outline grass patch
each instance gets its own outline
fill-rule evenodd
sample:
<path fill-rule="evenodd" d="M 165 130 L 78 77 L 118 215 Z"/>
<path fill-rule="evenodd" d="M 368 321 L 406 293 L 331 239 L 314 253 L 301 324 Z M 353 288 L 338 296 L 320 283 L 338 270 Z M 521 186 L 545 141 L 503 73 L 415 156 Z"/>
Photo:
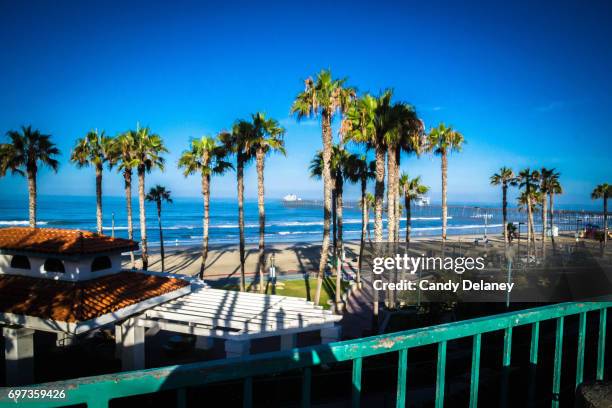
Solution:
<path fill-rule="evenodd" d="M 278 280 L 275 289 L 269 282 L 266 287 L 266 293 L 301 298 L 314 301 L 317 284 L 317 280 L 315 276 L 307 279 Z M 329 309 L 328 300 L 335 298 L 335 292 L 336 284 L 335 277 L 325 277 L 322 286 L 320 303 L 325 309 Z M 209 281 L 208 283 L 212 288 L 239 291 L 239 285 L 232 283 L 222 283 L 213 281 Z M 344 292 L 349 286 L 348 282 L 342 281 L 342 288 Z M 255 288 L 252 283 L 247 288 L 248 291 L 255 292 Z"/>

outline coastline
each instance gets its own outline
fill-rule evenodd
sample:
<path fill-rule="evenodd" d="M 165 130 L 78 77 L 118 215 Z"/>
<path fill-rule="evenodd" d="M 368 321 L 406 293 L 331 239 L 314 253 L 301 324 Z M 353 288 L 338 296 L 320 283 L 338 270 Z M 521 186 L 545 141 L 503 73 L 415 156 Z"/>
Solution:
<path fill-rule="evenodd" d="M 290 275 L 300 275 L 306 273 L 315 273 L 318 269 L 321 247 L 321 242 L 303 242 L 271 242 L 266 244 L 266 261 L 269 266 L 270 255 L 274 254 L 276 270 L 280 278 Z M 239 243 L 210 243 L 204 278 L 208 280 L 227 279 L 240 279 Z M 199 273 L 201 262 L 201 245 L 182 245 L 178 246 L 165 247 L 165 256 L 166 272 L 195 276 Z M 256 275 L 258 244 L 245 244 L 245 274 L 249 280 Z M 347 266 L 351 268 L 355 268 L 359 252 L 359 240 L 344 240 Z M 161 267 L 159 246 L 149 248 L 149 270 L 159 272 Z M 482 234 L 465 234 L 448 236 L 447 242 L 460 242 L 473 243 L 476 238 L 483 238 Z M 439 237 L 413 237 L 410 242 L 442 242 Z M 124 269 L 131 269 L 129 254 L 124 254 L 122 260 Z M 488 237 L 492 243 L 503 242 L 503 238 L 497 234 Z M 140 261 L 136 252 L 136 266 L 138 269 Z"/>

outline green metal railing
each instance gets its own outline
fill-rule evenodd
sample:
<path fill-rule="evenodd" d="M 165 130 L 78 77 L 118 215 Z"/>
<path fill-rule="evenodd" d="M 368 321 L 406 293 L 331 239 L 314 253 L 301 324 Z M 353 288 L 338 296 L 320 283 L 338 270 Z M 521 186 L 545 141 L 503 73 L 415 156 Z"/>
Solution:
<path fill-rule="evenodd" d="M 177 404 L 180 408 L 186 405 L 186 388 L 232 380 L 244 380 L 243 393 L 244 406 L 250 407 L 252 403 L 253 377 L 302 369 L 302 407 L 310 407 L 312 367 L 320 365 L 352 360 L 352 407 L 359 407 L 361 399 L 361 383 L 363 358 L 394 352 L 398 352 L 397 407 L 405 407 L 408 375 L 408 349 L 437 343 L 437 367 L 435 397 L 435 408 L 442 408 L 444 399 L 447 341 L 470 337 L 474 338 L 471 366 L 470 397 L 469 407 L 477 407 L 482 334 L 504 330 L 502 368 L 510 367 L 513 327 L 531 325 L 530 363 L 537 365 L 540 322 L 555 319 L 556 323 L 552 389 L 552 407 L 558 407 L 561 384 L 561 372 L 564 318 L 573 315 L 579 315 L 577 351 L 576 387 L 582 383 L 584 374 L 584 356 L 586 329 L 586 317 L 588 312 L 599 311 L 599 323 L 596 372 L 597 380 L 603 380 L 607 309 L 612 306 L 612 302 L 591 302 L 587 303 L 566 303 L 541 307 L 401 332 L 286 351 L 253 355 L 235 359 L 219 360 L 84 378 L 36 385 L 27 389 L 64 389 L 67 397 L 61 400 L 35 400 L 21 399 L 17 401 L 7 398 L 8 388 L 0 390 L 0 406 L 15 406 L 15 402 L 19 402 L 20 406 L 53 407 L 84 403 L 89 407 L 107 407 L 111 399 L 152 393 L 168 390 L 177 390 Z"/>

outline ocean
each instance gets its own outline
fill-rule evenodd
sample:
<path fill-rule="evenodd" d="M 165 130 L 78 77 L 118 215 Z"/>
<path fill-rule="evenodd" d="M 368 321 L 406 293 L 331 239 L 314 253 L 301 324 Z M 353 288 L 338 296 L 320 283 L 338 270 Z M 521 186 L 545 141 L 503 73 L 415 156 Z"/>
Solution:
<path fill-rule="evenodd" d="M 287 206 L 279 199 L 268 199 L 266 203 L 266 241 L 271 242 L 309 242 L 322 240 L 322 208 L 314 206 Z M 38 196 L 38 224 L 42 227 L 69 228 L 95 231 L 96 226 L 95 211 L 95 197 L 61 196 Z M 175 198 L 171 204 L 163 203 L 162 220 L 164 232 L 164 242 L 168 245 L 187 245 L 201 243 L 203 204 L 200 198 Z M 237 217 L 237 203 L 235 199 L 211 199 L 209 235 L 210 244 L 237 243 L 239 235 Z M 127 221 L 124 197 L 103 197 L 104 233 L 111 235 L 113 214 L 115 236 L 127 238 Z M 0 197 L 0 227 L 28 226 L 27 198 L 16 198 Z M 434 205 L 426 211 L 413 210 L 412 235 L 440 235 L 442 218 L 434 213 Z M 471 213 L 463 217 L 454 214 L 449 217 L 449 233 L 478 233 L 484 231 L 484 218 L 474 218 Z M 256 200 L 245 200 L 245 238 L 247 243 L 256 243 L 258 239 L 258 213 Z M 346 208 L 344 212 L 344 239 L 359 239 L 361 228 L 361 211 L 357 208 Z M 153 245 L 159 242 L 156 207 L 153 203 L 146 203 L 148 241 Z M 133 210 L 135 238 L 139 239 L 139 223 L 138 200 L 133 198 Z M 489 230 L 493 231 L 502 225 L 488 218 Z M 405 218 L 401 218 L 402 233 L 405 233 Z M 369 225 L 373 230 L 373 213 Z"/>
<path fill-rule="evenodd" d="M 266 204 L 266 242 L 315 242 L 322 240 L 322 207 L 304 205 L 286 206 L 281 199 L 267 199 Z M 38 222 L 40 226 L 49 227 L 79 229 L 95 231 L 95 197 L 63 196 L 45 196 L 38 196 Z M 170 204 L 163 203 L 162 218 L 164 233 L 165 245 L 193 245 L 201 243 L 203 204 L 200 198 L 179 198 Z M 448 234 L 484 234 L 486 220 L 488 233 L 501 233 L 501 213 L 498 208 L 490 208 L 466 204 L 449 206 Z M 210 244 L 238 243 L 237 203 L 235 199 L 212 199 L 211 203 L 209 235 Z M 422 207 L 414 207 L 412 213 L 412 236 L 439 236 L 441 232 L 441 210 L 439 204 Z M 109 236 L 112 232 L 112 221 L 114 213 L 114 229 L 116 237 L 127 237 L 127 221 L 124 197 L 103 197 L 104 231 Z M 0 227 L 28 225 L 27 197 L 12 198 L 0 196 Z M 258 239 L 258 213 L 256 200 L 245 200 L 245 238 L 247 243 L 256 243 Z M 348 240 L 359 240 L 361 228 L 361 210 L 355 206 L 344 210 L 344 237 Z M 154 203 L 147 203 L 147 232 L 150 245 L 159 245 L 159 236 L 156 209 Z M 138 199 L 133 198 L 133 211 L 135 239 L 139 239 Z M 405 234 L 405 214 L 400 223 L 402 240 Z M 524 218 L 524 214 L 515 212 L 510 221 L 517 217 Z M 370 214 L 370 227 L 373 231 L 373 214 Z M 574 229 L 573 224 L 568 224 L 567 229 Z"/>

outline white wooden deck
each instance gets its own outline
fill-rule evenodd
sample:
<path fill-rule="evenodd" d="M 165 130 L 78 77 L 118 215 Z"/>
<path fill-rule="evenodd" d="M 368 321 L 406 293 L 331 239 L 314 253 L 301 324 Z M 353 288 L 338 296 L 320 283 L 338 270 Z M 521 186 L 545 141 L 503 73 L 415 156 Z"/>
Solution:
<path fill-rule="evenodd" d="M 342 317 L 300 298 L 224 290 L 199 287 L 186 295 L 146 310 L 138 319 L 140 325 L 147 327 L 212 338 L 219 338 L 231 340 L 248 340 L 265 337 L 287 335 L 333 327 Z"/>

